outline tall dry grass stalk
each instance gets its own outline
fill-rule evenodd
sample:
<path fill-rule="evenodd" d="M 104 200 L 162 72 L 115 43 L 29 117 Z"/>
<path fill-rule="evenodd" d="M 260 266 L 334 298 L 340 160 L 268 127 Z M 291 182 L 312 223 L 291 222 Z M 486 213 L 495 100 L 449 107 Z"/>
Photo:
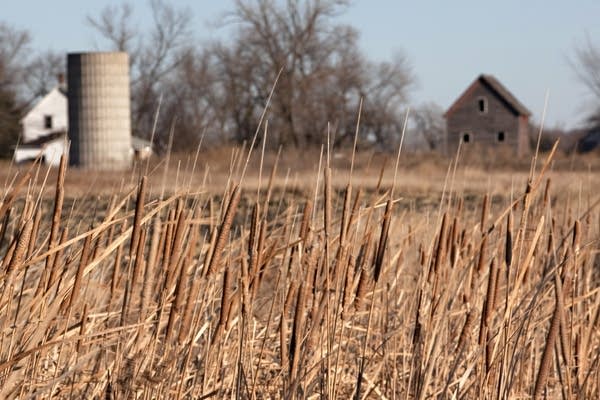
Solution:
<path fill-rule="evenodd" d="M 239 186 L 235 186 L 231 194 L 221 225 L 219 226 L 218 233 L 216 237 L 216 241 L 211 252 L 212 255 L 206 271 L 209 276 L 216 272 L 221 260 L 223 250 L 228 239 L 232 224 L 241 196 L 241 192 Z"/>

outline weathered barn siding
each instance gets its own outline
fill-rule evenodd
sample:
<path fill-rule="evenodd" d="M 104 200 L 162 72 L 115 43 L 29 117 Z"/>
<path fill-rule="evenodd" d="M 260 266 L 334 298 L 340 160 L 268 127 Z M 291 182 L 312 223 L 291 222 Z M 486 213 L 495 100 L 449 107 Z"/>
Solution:
<path fill-rule="evenodd" d="M 519 127 L 518 136 L 519 146 L 517 150 L 519 155 L 524 155 L 528 153 L 529 147 L 529 138 L 530 134 L 529 121 L 529 117 L 525 115 L 519 115 Z"/>
<path fill-rule="evenodd" d="M 465 91 L 446 113 L 447 141 L 448 151 L 454 152 L 462 138 L 464 146 L 491 147 L 509 149 L 519 155 L 525 154 L 528 147 L 528 113 L 521 104 L 515 105 L 516 99 L 505 89 L 495 80 L 490 85 L 486 79 L 493 79 L 482 75 Z M 485 109 L 481 111 L 480 100 L 485 103 Z"/>

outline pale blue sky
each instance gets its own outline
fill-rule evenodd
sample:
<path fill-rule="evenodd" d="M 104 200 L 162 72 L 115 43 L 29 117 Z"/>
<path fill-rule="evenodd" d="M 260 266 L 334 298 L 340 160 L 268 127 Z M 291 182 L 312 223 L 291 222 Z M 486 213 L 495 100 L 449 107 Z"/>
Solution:
<path fill-rule="evenodd" d="M 361 33 L 361 47 L 367 55 L 376 60 L 388 60 L 399 50 L 407 55 L 418 79 L 418 86 L 411 94 L 411 102 L 416 105 L 431 100 L 446 109 L 479 73 L 495 74 L 532 112 L 534 120 L 540 121 L 546 90 L 550 92 L 546 126 L 561 124 L 567 128 L 576 126 L 583 120 L 590 100 L 586 90 L 577 80 L 568 60 L 573 54 L 573 48 L 585 42 L 586 35 L 595 43 L 600 44 L 600 0 L 515 0 L 493 1 L 478 0 L 432 1 L 355 0 L 347 12 L 338 21 L 354 25 Z M 98 0 L 79 1 L 73 0 L 36 1 L 32 0 L 0 0 L 0 19 L 17 27 L 28 29 L 32 33 L 35 49 L 53 49 L 59 51 L 77 51 L 95 49 L 94 32 L 85 24 L 85 15 L 96 14 L 107 4 L 118 4 L 120 1 Z M 193 14 L 195 35 L 201 40 L 227 36 L 228 30 L 217 25 L 221 16 L 232 7 L 232 0 L 213 1 L 171 0 L 173 4 L 188 7 Z M 149 18 L 145 1 L 133 1 L 137 23 L 142 28 Z"/>

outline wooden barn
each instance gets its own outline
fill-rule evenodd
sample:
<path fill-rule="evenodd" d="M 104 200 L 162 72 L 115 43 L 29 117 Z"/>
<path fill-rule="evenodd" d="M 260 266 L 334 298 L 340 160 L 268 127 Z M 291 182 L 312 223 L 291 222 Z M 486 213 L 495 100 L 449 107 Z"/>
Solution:
<path fill-rule="evenodd" d="M 529 147 L 529 121 L 530 111 L 505 87 L 494 77 L 494 76 L 482 74 L 470 85 L 450 107 L 444 115 L 446 122 L 446 141 L 447 151 L 453 153 L 462 139 L 463 146 L 470 146 L 490 148 L 502 148 L 509 149 L 519 156 L 527 154 Z"/>

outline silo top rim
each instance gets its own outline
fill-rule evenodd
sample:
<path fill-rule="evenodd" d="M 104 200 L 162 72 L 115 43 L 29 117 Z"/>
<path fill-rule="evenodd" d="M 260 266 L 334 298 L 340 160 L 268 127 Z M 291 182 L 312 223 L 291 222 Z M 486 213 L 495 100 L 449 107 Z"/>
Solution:
<path fill-rule="evenodd" d="M 128 54 L 127 52 L 119 51 L 85 51 L 81 52 L 70 52 L 67 54 L 69 57 L 74 56 L 84 56 L 103 55 L 123 55 L 127 56 Z"/>

